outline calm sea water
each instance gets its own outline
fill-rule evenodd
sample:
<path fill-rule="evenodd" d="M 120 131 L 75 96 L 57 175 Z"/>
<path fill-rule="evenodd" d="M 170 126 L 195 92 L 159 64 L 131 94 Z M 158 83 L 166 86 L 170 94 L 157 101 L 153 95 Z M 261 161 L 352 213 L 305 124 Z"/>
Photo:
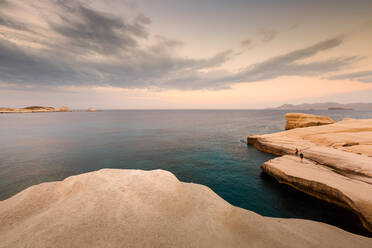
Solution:
<path fill-rule="evenodd" d="M 172 172 L 182 181 L 207 185 L 225 200 L 236 206 L 253 211 L 266 216 L 310 219 L 325 222 L 359 234 L 369 235 L 360 225 L 357 218 L 346 210 L 327 204 L 278 183 L 261 172 L 260 165 L 273 157 L 243 143 L 247 135 L 269 133 L 283 130 L 285 111 L 273 110 L 118 110 L 118 111 L 54 113 L 12 114 L 0 114 L 0 200 L 3 200 L 32 185 L 50 181 L 61 180 L 69 176 L 105 168 L 145 169 L 143 170 L 164 169 Z M 372 118 L 372 112 L 348 111 L 304 111 L 310 113 L 328 115 L 337 121 L 345 117 L 364 118 Z"/>

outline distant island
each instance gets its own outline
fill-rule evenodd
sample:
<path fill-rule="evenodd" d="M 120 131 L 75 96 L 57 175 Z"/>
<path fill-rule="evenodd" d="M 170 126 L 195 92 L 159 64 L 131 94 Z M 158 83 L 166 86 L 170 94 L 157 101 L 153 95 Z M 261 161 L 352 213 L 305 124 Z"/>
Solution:
<path fill-rule="evenodd" d="M 20 108 L 0 108 L 0 113 L 31 113 L 50 112 L 70 112 L 71 110 L 67 107 L 63 107 L 57 108 L 51 107 L 33 106 L 28 106 L 30 107 Z"/>
<path fill-rule="evenodd" d="M 352 108 L 348 108 L 338 107 L 329 107 L 328 110 L 354 110 Z"/>
<path fill-rule="evenodd" d="M 333 102 L 325 102 L 323 103 L 307 103 L 295 105 L 291 104 L 284 104 L 278 107 L 274 108 L 270 108 L 270 109 L 291 110 L 372 110 L 372 103 L 352 103 L 344 104 Z"/>

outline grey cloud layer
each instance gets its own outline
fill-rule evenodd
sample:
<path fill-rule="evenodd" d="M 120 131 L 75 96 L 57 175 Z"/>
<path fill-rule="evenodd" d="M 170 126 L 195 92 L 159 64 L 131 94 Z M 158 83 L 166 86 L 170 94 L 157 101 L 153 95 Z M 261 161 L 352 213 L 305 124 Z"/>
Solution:
<path fill-rule="evenodd" d="M 303 63 L 299 62 L 300 60 L 308 58 L 320 52 L 325 51 L 338 46 L 343 42 L 343 37 L 337 37 L 316 44 L 312 46 L 291 52 L 287 54 L 272 58 L 260 63 L 254 65 L 245 69 L 239 73 L 225 79 L 226 82 L 231 81 L 249 82 L 258 81 L 276 78 L 280 76 L 317 76 L 334 71 L 338 71 L 350 65 L 354 62 L 360 59 L 360 58 L 354 56 L 350 57 L 335 58 L 322 61 Z"/>
<path fill-rule="evenodd" d="M 348 73 L 335 75 L 333 76 L 327 77 L 328 80 L 352 80 L 367 83 L 372 83 L 372 71 L 357 71 L 359 72 Z"/>
<path fill-rule="evenodd" d="M 253 42 L 249 39 L 248 39 L 241 41 L 241 46 L 246 47 L 251 45 L 252 43 Z"/>
<path fill-rule="evenodd" d="M 125 88 L 168 88 L 189 90 L 202 89 L 221 89 L 228 88 L 231 84 L 241 82 L 251 82 L 271 79 L 282 76 L 297 75 L 319 76 L 329 72 L 336 72 L 354 63 L 359 58 L 353 57 L 335 58 L 323 61 L 307 63 L 301 63 L 300 60 L 309 58 L 319 52 L 325 51 L 341 44 L 343 39 L 339 37 L 322 42 L 315 45 L 264 61 L 243 69 L 236 74 L 216 69 L 235 56 L 234 50 L 223 51 L 209 58 L 197 59 L 175 56 L 173 50 L 184 44 L 180 41 L 157 35 L 152 35 L 149 29 L 150 19 L 139 12 L 134 18 L 119 17 L 96 10 L 89 5 L 73 0 L 48 0 L 28 1 L 14 0 L 0 2 L 0 81 L 19 85 L 50 86 L 65 86 L 69 85 L 80 86 L 106 85 Z M 20 16 L 16 19 L 9 14 L 15 9 L 19 10 L 22 6 L 31 7 L 42 5 L 46 8 L 35 10 L 39 22 L 45 25 L 30 24 Z M 263 38 L 267 41 L 274 38 L 276 34 L 268 32 Z M 145 46 L 140 43 L 149 42 L 150 37 L 154 41 L 150 44 Z M 35 42 L 38 46 L 33 46 Z"/>
<path fill-rule="evenodd" d="M 19 84 L 58 85 L 110 85 L 127 88 L 160 86 L 162 78 L 167 78 L 186 71 L 204 69 L 221 65 L 232 56 L 232 51 L 228 50 L 206 59 L 197 59 L 176 57 L 172 56 L 172 49 L 182 44 L 182 42 L 160 36 L 155 37 L 156 43 L 146 48 L 142 48 L 137 44 L 141 40 L 145 40 L 150 36 L 146 26 L 152 21 L 140 13 L 132 22 L 125 22 L 122 18 L 111 16 L 93 9 L 76 1 L 56 1 L 47 11 L 55 14 L 52 18 L 48 17 L 45 21 L 48 25 L 48 32 L 43 34 L 51 37 L 58 36 L 52 40 L 41 44 L 47 47 L 38 51 L 17 45 L 3 37 L 0 40 L 0 80 Z M 12 21 L 5 21 L 0 20 L 0 26 L 12 29 L 16 28 Z M 19 25 L 16 29 L 22 29 L 25 36 L 30 35 L 28 30 L 40 28 L 31 26 L 23 28 Z M 3 10 L 2 15 L 6 13 L 5 8 L 10 2 L 1 2 L 0 6 Z M 101 59 L 96 59 L 97 55 Z"/>
<path fill-rule="evenodd" d="M 309 58 L 320 52 L 339 46 L 343 41 L 343 37 L 337 37 L 335 38 L 320 42 L 312 46 L 269 59 L 246 68 L 237 73 L 228 75 L 221 75 L 217 77 L 212 75 L 208 78 L 202 76 L 197 74 L 190 76 L 172 82 L 173 84 L 177 84 L 180 89 L 186 81 L 192 81 L 197 88 L 211 88 L 220 89 L 228 88 L 231 82 L 238 83 L 245 83 L 254 82 L 277 78 L 283 76 L 320 76 L 327 73 L 339 71 L 350 66 L 361 58 L 354 56 L 328 59 L 328 60 L 305 63 L 299 61 Z"/>
<path fill-rule="evenodd" d="M 274 29 L 266 28 L 262 28 L 257 31 L 257 32 L 260 37 L 262 42 L 269 42 L 275 39 L 278 33 L 278 31 Z"/>

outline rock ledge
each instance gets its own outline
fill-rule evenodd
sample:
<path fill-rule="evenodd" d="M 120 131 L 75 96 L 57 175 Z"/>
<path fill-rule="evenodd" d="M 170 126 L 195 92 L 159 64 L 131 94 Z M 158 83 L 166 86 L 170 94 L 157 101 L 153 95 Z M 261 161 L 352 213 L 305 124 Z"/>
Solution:
<path fill-rule="evenodd" d="M 332 226 L 312 221 L 293 219 L 283 219 L 263 217 L 252 212 L 234 207 L 222 199 L 207 187 L 190 183 L 182 183 L 171 173 L 160 170 L 150 171 L 105 169 L 103 170 L 70 177 L 60 182 L 45 183 L 31 187 L 4 201 L 0 201 L 0 247 L 150 247 L 367 247 L 372 247 L 372 239 L 352 234 Z"/>
<path fill-rule="evenodd" d="M 262 165 L 262 169 L 268 174 L 276 178 L 279 182 L 287 184 L 310 195 L 347 208 L 359 215 L 361 221 L 366 228 L 372 232 L 372 119 L 346 119 L 336 123 L 328 125 L 295 129 L 271 134 L 249 136 L 247 142 L 262 151 L 272 153 L 279 156 L 286 155 L 266 162 Z M 293 155 L 296 148 L 302 152 L 306 158 L 302 163 L 299 158 Z"/>

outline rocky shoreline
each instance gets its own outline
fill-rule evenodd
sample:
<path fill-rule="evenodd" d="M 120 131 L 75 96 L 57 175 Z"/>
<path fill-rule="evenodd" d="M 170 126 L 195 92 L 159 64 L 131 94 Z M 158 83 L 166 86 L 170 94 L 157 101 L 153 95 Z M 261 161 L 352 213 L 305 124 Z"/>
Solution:
<path fill-rule="evenodd" d="M 0 107 L 0 114 L 17 113 L 35 113 L 54 112 L 71 112 L 73 111 L 69 108 L 64 106 L 59 108 L 50 107 L 36 106 L 29 106 L 31 107 L 19 108 L 10 108 Z M 90 107 L 85 111 L 90 112 L 96 112 L 99 111 L 94 108 Z M 76 111 L 81 111 L 79 110 L 73 110 Z"/>
<path fill-rule="evenodd" d="M 278 182 L 283 183 L 317 198 L 347 208 L 358 215 L 364 227 L 372 233 L 372 119 L 359 120 L 347 119 L 336 123 L 322 126 L 299 128 L 277 133 L 262 135 L 255 135 L 247 137 L 247 143 L 253 145 L 259 150 L 281 156 L 266 162 L 261 166 L 264 172 L 274 177 Z M 296 148 L 306 156 L 303 161 L 295 155 Z"/>
<path fill-rule="evenodd" d="M 67 107 L 63 107 L 57 108 L 51 107 L 33 106 L 29 106 L 31 107 L 19 108 L 0 108 L 0 113 L 33 113 L 52 112 L 70 112 L 71 110 Z"/>
<path fill-rule="evenodd" d="M 171 172 L 160 170 L 148 171 L 134 170 L 105 169 L 71 177 L 59 182 L 51 182 L 33 186 L 0 203 L 0 247 L 141 247 L 338 247 L 372 247 L 372 239 L 349 233 L 336 227 L 322 223 L 308 220 L 271 218 L 258 215 L 253 212 L 232 206 L 207 187 L 197 184 L 180 182 Z"/>

